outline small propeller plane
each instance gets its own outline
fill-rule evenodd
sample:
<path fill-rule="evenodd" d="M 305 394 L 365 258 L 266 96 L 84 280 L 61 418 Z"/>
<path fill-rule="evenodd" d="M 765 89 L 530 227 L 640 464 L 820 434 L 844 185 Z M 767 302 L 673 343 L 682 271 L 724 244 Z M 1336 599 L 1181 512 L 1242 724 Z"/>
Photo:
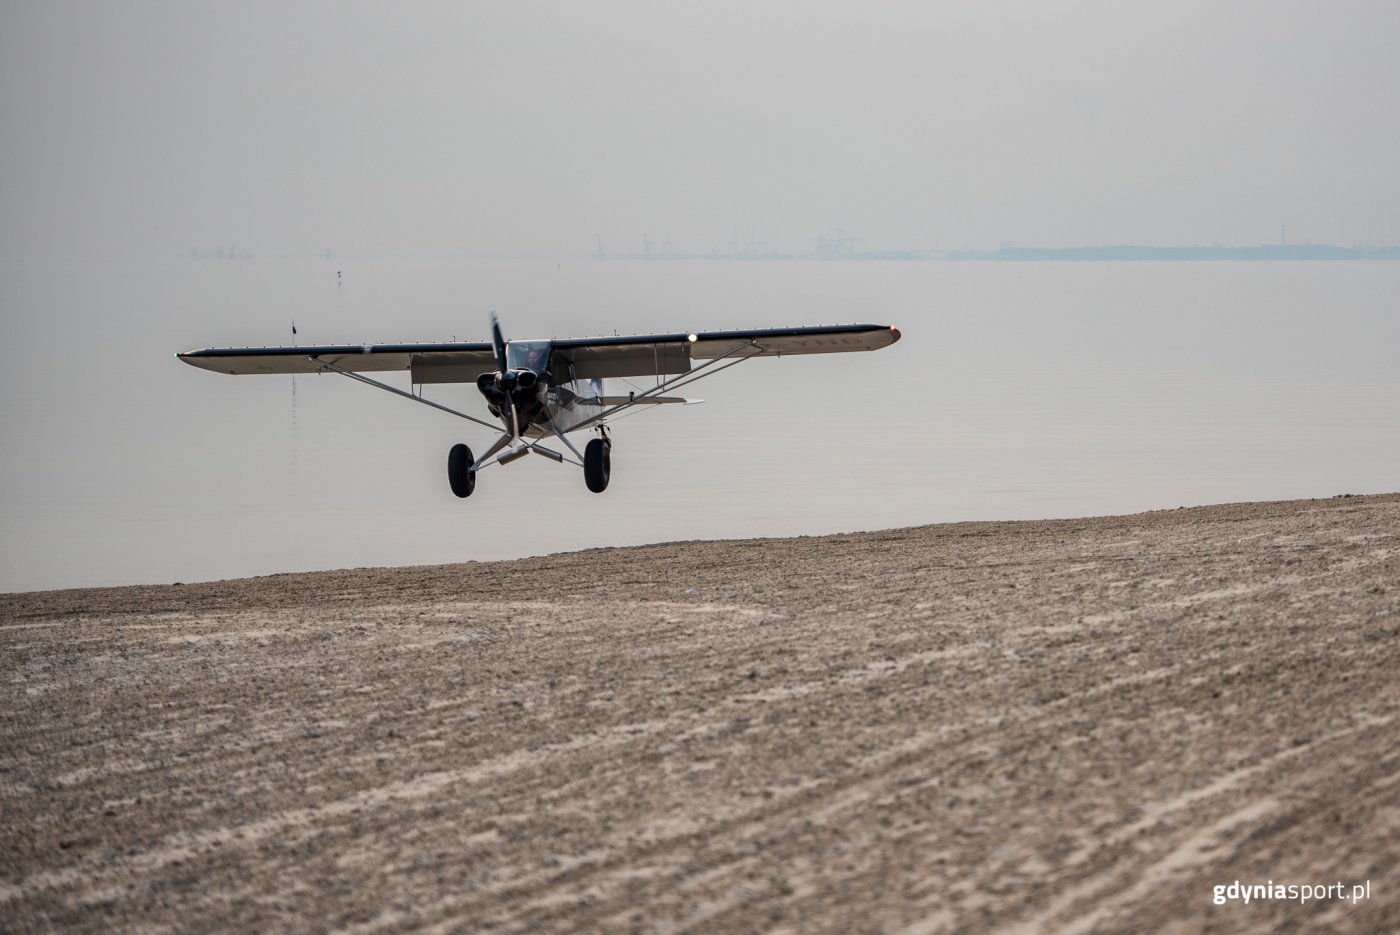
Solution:
<path fill-rule="evenodd" d="M 464 444 L 453 445 L 448 456 L 448 478 L 453 494 L 464 499 L 474 492 L 477 472 L 493 464 L 507 464 L 531 453 L 583 467 L 587 489 L 601 494 L 609 485 L 612 443 L 606 420 L 635 406 L 701 402 L 665 394 L 754 357 L 877 350 L 898 341 L 901 333 L 893 326 L 862 324 L 544 340 L 506 340 L 495 314 L 491 314 L 491 343 L 384 344 L 198 349 L 175 355 L 186 363 L 212 371 L 231 374 L 336 373 L 503 433 L 479 458 Z M 422 385 L 474 383 L 500 426 L 425 398 Z M 604 378 L 655 377 L 656 385 L 622 395 L 604 395 Z M 365 372 L 407 371 L 411 374 L 410 392 L 367 376 Z M 598 432 L 580 452 L 566 435 L 587 429 Z M 540 445 L 542 439 L 557 439 L 570 454 Z"/>

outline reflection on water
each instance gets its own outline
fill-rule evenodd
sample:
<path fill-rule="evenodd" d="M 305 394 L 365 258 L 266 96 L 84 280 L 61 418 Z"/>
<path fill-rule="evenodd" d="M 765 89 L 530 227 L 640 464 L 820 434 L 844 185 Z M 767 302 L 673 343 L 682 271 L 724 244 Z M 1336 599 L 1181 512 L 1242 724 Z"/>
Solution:
<path fill-rule="evenodd" d="M 317 261 L 167 262 L 140 268 L 6 267 L 1 288 L 6 309 L 25 309 L 6 323 L 9 347 L 25 348 L 3 375 L 3 588 L 216 578 L 285 570 L 493 559 L 604 545 L 701 538 L 807 534 L 959 520 L 1107 514 L 1221 501 L 1325 496 L 1400 489 L 1399 263 L 728 263 Z M 752 361 L 692 388 L 704 407 L 663 407 L 616 423 L 613 484 L 604 496 L 588 494 L 579 472 L 533 458 L 484 473 L 472 499 L 457 502 L 445 485 L 445 452 L 457 440 L 484 447 L 486 431 L 333 376 L 299 378 L 294 411 L 290 378 L 222 377 L 177 364 L 171 352 L 201 345 L 290 343 L 293 317 L 302 342 L 485 339 L 492 308 L 512 338 L 860 321 L 894 322 L 905 339 L 881 353 Z M 481 411 L 474 387 L 437 387 L 433 398 Z"/>

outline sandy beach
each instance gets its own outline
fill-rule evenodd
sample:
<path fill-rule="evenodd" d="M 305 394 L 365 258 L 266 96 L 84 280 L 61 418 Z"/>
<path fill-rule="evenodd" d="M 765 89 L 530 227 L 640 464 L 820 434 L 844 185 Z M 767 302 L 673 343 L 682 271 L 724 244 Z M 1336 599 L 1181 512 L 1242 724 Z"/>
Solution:
<path fill-rule="evenodd" d="M 212 583 L 0 595 L 0 931 L 181 931 L 1070 932 L 1388 931 L 1400 907 L 1400 494 L 1190 508 L 1121 517 L 944 525 L 816 538 L 679 543 L 493 563 L 294 574 Z M 1346 898 L 1213 900 L 1216 885 L 1344 883 Z"/>

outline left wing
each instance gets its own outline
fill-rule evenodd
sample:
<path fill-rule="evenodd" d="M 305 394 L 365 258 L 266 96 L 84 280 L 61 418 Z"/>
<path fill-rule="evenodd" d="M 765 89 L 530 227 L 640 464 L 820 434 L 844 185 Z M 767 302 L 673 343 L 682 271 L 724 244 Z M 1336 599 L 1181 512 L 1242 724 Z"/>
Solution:
<path fill-rule="evenodd" d="M 899 341 L 900 332 L 892 326 L 869 324 L 854 324 L 671 334 L 641 335 L 555 340 L 554 349 L 573 362 L 575 376 L 580 378 L 642 376 L 660 376 L 689 372 L 691 360 L 730 357 L 753 357 L 877 350 Z"/>

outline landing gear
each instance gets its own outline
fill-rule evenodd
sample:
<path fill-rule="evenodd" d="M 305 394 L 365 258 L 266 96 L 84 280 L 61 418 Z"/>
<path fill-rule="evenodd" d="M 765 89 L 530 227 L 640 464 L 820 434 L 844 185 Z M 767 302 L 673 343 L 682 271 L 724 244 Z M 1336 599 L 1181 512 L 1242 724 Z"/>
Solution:
<path fill-rule="evenodd" d="M 453 446 L 450 451 L 448 461 L 448 478 L 453 493 L 460 498 L 466 498 L 472 494 L 476 482 L 475 471 L 471 470 L 474 462 L 471 450 L 467 445 L 459 443 Z"/>
<path fill-rule="evenodd" d="M 584 471 L 586 484 L 589 490 L 595 493 L 601 493 L 607 489 L 610 477 L 610 441 L 604 437 L 590 440 L 584 451 Z"/>

